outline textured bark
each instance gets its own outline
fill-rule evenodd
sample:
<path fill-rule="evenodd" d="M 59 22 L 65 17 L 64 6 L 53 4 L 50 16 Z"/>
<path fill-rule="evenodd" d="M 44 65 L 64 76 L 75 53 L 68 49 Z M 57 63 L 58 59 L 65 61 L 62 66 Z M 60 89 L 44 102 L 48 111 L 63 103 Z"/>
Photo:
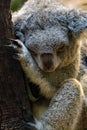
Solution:
<path fill-rule="evenodd" d="M 22 122 L 24 121 L 22 120 L 26 121 L 30 120 L 30 117 L 28 115 L 28 110 L 30 110 L 30 106 L 28 96 L 27 97 L 26 85 L 24 81 L 24 79 L 22 71 L 20 67 L 20 64 L 15 60 L 13 58 L 14 51 L 10 48 L 3 45 L 11 44 L 9 40 L 6 39 L 8 38 L 12 38 L 13 36 L 12 24 L 11 19 L 10 4 L 11 0 L 0 0 L 0 130 L 21 130 L 26 128 Z"/>

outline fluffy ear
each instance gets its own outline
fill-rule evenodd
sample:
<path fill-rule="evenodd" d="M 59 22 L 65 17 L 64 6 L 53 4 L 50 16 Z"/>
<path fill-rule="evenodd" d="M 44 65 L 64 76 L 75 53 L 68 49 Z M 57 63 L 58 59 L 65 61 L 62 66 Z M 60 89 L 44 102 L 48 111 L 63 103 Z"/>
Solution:
<path fill-rule="evenodd" d="M 67 20 L 68 26 L 69 29 L 74 37 L 78 36 L 82 34 L 83 34 L 83 33 L 87 28 L 87 12 L 85 11 L 76 10 L 73 10 L 69 11 Z"/>

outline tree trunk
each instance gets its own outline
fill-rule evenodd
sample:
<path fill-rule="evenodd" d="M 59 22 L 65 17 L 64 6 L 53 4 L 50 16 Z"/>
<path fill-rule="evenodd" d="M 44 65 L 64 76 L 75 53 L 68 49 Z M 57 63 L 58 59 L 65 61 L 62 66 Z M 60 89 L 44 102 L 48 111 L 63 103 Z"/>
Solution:
<path fill-rule="evenodd" d="M 11 17 L 10 6 L 11 0 L 0 0 L 0 130 L 20 130 L 24 129 L 24 127 L 22 121 L 27 121 L 30 119 L 26 113 L 28 113 L 28 110 L 30 110 L 30 106 L 29 101 L 27 94 L 27 90 L 26 85 L 25 83 L 23 74 L 19 63 L 15 60 L 13 58 L 14 51 L 10 48 L 3 45 L 11 44 L 9 40 L 7 40 L 7 38 L 11 38 L 13 37 L 13 33 L 12 26 Z"/>

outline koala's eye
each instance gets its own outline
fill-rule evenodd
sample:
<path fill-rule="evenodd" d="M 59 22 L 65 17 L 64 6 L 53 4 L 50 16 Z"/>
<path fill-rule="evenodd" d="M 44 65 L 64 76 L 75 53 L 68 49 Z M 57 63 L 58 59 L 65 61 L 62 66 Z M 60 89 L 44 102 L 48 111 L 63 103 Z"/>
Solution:
<path fill-rule="evenodd" d="M 65 47 L 66 46 L 62 45 L 61 46 L 57 48 L 57 53 L 62 53 L 64 51 Z"/>
<path fill-rule="evenodd" d="M 33 50 L 29 49 L 30 52 L 32 56 L 37 56 L 37 53 Z"/>

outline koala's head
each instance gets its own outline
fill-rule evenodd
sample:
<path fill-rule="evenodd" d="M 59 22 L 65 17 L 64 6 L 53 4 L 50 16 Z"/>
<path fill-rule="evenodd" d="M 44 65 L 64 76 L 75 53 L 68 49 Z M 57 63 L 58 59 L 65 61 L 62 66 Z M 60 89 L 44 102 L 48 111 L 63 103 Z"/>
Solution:
<path fill-rule="evenodd" d="M 27 38 L 26 36 L 26 41 L 25 43 L 27 47 L 31 53 L 32 57 L 34 58 L 40 69 L 46 72 L 51 72 L 55 70 L 58 66 L 60 66 L 62 60 L 64 60 L 63 56 L 67 54 L 64 54 L 66 50 L 69 46 L 69 40 L 67 35 L 67 31 L 65 27 L 63 28 L 59 26 L 58 27 L 54 26 L 49 28 L 49 27 L 44 30 L 40 30 L 34 31 L 36 32 L 31 34 L 33 35 L 28 34 Z"/>
<path fill-rule="evenodd" d="M 84 12 L 81 13 L 80 11 L 74 10 L 69 11 L 65 10 L 63 11 L 44 11 L 31 14 L 24 25 L 22 29 L 22 31 L 24 35 L 25 41 L 25 45 L 26 45 L 35 61 L 41 70 L 45 72 L 50 72 L 54 71 L 58 68 L 61 68 L 70 64 L 75 60 L 79 52 L 80 48 L 80 44 L 79 40 L 81 36 L 81 35 L 86 28 L 87 26 L 87 14 Z"/>

